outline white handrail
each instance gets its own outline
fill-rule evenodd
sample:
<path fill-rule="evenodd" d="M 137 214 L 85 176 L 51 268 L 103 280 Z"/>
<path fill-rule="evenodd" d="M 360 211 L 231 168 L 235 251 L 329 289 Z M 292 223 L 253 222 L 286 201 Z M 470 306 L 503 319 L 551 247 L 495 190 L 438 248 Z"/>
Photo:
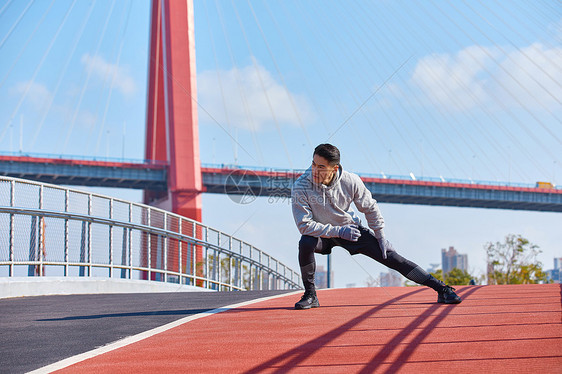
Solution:
<path fill-rule="evenodd" d="M 80 276 L 154 280 L 202 287 L 218 290 L 289 289 L 300 289 L 300 275 L 277 260 L 246 242 L 188 218 L 157 208 L 116 198 L 59 186 L 15 178 L 0 176 L 0 249 L 6 244 L 8 251 L 0 251 L 0 277 L 6 268 L 8 277 L 20 276 L 27 271 L 27 276 Z M 244 247 L 250 249 L 247 257 L 243 252 Z M 232 241 L 240 244 L 233 247 Z"/>

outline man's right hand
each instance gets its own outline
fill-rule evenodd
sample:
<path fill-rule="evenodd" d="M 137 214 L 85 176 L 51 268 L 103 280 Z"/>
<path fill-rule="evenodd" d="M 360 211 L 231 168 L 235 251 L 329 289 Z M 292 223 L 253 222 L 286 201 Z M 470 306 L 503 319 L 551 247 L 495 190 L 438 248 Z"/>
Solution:
<path fill-rule="evenodd" d="M 339 233 L 339 237 L 346 240 L 354 242 L 358 240 L 361 235 L 361 233 L 358 228 L 358 226 L 354 224 L 349 224 L 351 225 L 347 225 L 340 227 Z"/>

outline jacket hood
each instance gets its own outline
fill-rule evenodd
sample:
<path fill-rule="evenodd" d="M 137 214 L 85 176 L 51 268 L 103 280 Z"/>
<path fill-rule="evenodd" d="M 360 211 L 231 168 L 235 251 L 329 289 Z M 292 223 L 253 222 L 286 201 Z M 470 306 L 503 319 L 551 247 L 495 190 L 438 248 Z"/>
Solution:
<path fill-rule="evenodd" d="M 338 170 L 332 181 L 329 185 L 325 185 L 321 183 L 316 183 L 313 178 L 312 171 L 312 167 L 310 167 L 306 170 L 304 174 L 306 179 L 309 183 L 317 188 L 331 189 L 338 185 L 340 182 L 342 176 L 343 170 L 343 168 L 340 163 Z"/>

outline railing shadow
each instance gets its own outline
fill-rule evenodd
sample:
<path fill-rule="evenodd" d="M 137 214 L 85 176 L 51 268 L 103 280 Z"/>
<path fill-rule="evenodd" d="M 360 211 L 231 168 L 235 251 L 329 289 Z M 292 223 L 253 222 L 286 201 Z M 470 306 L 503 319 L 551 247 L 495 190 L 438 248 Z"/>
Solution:
<path fill-rule="evenodd" d="M 400 301 L 420 292 L 426 289 L 422 288 L 394 298 L 367 311 L 346 323 L 326 333 L 260 364 L 245 372 L 249 373 L 258 373 L 268 369 L 278 373 L 286 372 L 288 368 L 294 368 L 315 352 L 326 346 L 340 336 L 351 330 L 365 320 L 384 309 L 389 309 Z M 455 306 L 445 306 L 441 304 L 434 304 L 407 326 L 399 331 L 358 373 L 372 373 L 387 359 L 406 338 L 417 331 L 424 321 L 434 316 L 430 323 L 418 333 L 414 339 L 404 348 L 402 352 L 386 372 L 397 372 L 415 350 L 415 349 L 444 318 L 453 310 Z M 481 287 L 472 287 L 463 293 L 459 292 L 465 298 L 478 290 Z M 438 310 L 442 310 L 436 317 L 434 313 Z"/>
<path fill-rule="evenodd" d="M 71 316 L 56 318 L 37 319 L 36 321 L 41 322 L 71 321 L 74 320 L 93 320 L 107 318 L 118 318 L 152 316 L 177 316 L 181 317 L 203 313 L 208 313 L 212 311 L 214 313 L 226 312 L 226 311 L 234 313 L 254 312 L 259 311 L 270 312 L 274 310 L 285 310 L 289 311 L 295 309 L 292 307 L 278 307 L 256 308 L 249 308 L 245 307 L 240 309 L 220 308 L 210 308 L 200 309 L 196 308 L 192 309 L 164 310 L 115 313 L 84 315 Z"/>
<path fill-rule="evenodd" d="M 423 291 L 423 287 L 416 290 L 399 296 L 385 302 L 367 311 L 346 323 L 332 330 L 321 336 L 315 338 L 290 350 L 259 365 L 245 372 L 248 373 L 258 373 L 264 370 L 272 368 L 277 365 L 281 365 L 284 367 L 279 369 L 275 372 L 284 372 L 288 368 L 294 367 L 304 360 L 313 353 L 330 342 L 334 340 L 362 322 L 374 314 L 392 305 L 401 300 Z"/>
<path fill-rule="evenodd" d="M 87 315 L 71 316 L 56 318 L 37 319 L 36 321 L 41 322 L 73 321 L 74 320 L 93 320 L 107 318 L 118 318 L 152 316 L 180 316 L 180 317 L 198 314 L 208 312 L 216 309 L 186 309 L 184 310 L 169 310 L 151 311 L 137 312 L 115 313 L 101 314 Z"/>
<path fill-rule="evenodd" d="M 363 374 L 367 373 L 371 373 L 383 363 L 397 347 L 403 341 L 409 336 L 415 332 L 418 326 L 431 317 L 436 310 L 441 309 L 441 312 L 431 320 L 427 326 L 420 332 L 413 339 L 402 351 L 392 364 L 385 372 L 390 373 L 398 372 L 400 368 L 414 352 L 416 348 L 443 319 L 455 309 L 453 307 L 443 308 L 441 304 L 435 304 L 420 315 L 391 339 L 379 353 L 373 357 L 370 361 L 359 373 Z M 465 298 L 476 291 L 483 286 L 479 286 L 468 289 L 465 293 L 458 292 Z"/>

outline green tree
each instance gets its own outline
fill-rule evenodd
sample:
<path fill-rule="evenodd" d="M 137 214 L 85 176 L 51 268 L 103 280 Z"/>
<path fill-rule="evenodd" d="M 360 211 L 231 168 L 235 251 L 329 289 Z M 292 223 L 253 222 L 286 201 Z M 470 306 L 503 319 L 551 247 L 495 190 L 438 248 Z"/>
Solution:
<path fill-rule="evenodd" d="M 471 279 L 474 279 L 474 277 L 466 271 L 457 268 L 453 268 L 450 272 L 446 273 L 445 278 L 445 283 L 449 285 L 468 285 Z"/>
<path fill-rule="evenodd" d="M 440 280 L 449 285 L 468 285 L 473 278 L 477 282 L 477 278 L 467 272 L 467 271 L 456 268 L 453 268 L 450 272 L 446 273 L 443 277 L 443 271 L 440 269 L 433 273 L 431 273 L 436 279 Z"/>
<path fill-rule="evenodd" d="M 547 282 L 547 278 L 546 274 L 542 269 L 542 263 L 536 259 L 541 252 L 539 247 L 520 235 L 510 234 L 505 237 L 505 242 L 488 243 L 484 246 L 487 255 L 488 271 L 488 284 L 521 284 L 540 283 Z"/>
<path fill-rule="evenodd" d="M 430 274 L 433 276 L 437 279 L 441 281 L 444 281 L 443 277 L 443 273 L 442 269 L 439 269 L 435 272 Z"/>

